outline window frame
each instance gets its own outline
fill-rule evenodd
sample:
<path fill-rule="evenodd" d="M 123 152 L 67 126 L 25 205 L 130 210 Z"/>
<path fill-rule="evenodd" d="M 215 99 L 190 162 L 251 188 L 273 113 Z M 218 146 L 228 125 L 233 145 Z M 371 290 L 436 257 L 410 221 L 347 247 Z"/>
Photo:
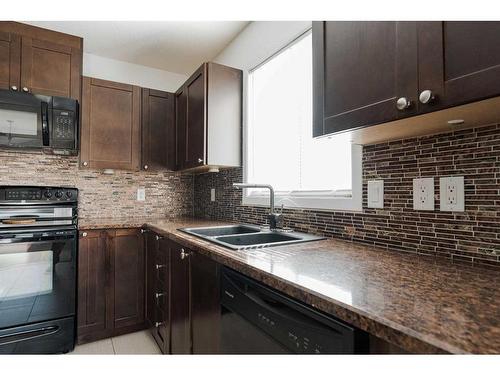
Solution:
<path fill-rule="evenodd" d="M 346 211 L 362 211 L 362 145 L 352 144 L 351 150 L 352 174 L 352 179 L 351 183 L 352 189 L 348 195 L 345 191 L 333 191 L 329 190 L 321 191 L 275 191 L 275 203 L 276 207 L 282 206 L 286 208 L 306 209 L 325 211 L 339 210 Z M 243 182 L 248 182 L 248 165 L 249 151 L 247 143 L 250 123 L 248 110 L 250 105 L 249 84 L 249 74 L 254 71 L 267 62 L 280 54 L 293 44 L 296 43 L 312 32 L 310 28 L 290 41 L 285 45 L 252 68 L 244 71 L 243 76 L 243 101 L 244 105 L 243 112 L 244 119 L 243 126 L 243 138 L 242 142 L 243 150 Z M 269 207 L 269 192 L 267 190 L 255 190 L 243 189 L 242 200 L 242 205 L 247 206 L 256 206 Z M 258 183 L 266 183 L 266 181 L 258 181 Z"/>

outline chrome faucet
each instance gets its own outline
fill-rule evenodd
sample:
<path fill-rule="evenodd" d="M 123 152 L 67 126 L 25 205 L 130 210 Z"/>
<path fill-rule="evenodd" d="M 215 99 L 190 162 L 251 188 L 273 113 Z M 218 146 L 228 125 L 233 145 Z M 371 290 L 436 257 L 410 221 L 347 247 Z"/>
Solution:
<path fill-rule="evenodd" d="M 269 189 L 270 193 L 270 203 L 269 212 L 268 216 L 269 226 L 271 230 L 282 229 L 283 227 L 283 218 L 282 213 L 275 213 L 274 200 L 274 190 L 272 186 L 267 184 L 257 184 L 237 183 L 233 183 L 233 187 L 240 189 L 249 188 L 262 188 Z"/>

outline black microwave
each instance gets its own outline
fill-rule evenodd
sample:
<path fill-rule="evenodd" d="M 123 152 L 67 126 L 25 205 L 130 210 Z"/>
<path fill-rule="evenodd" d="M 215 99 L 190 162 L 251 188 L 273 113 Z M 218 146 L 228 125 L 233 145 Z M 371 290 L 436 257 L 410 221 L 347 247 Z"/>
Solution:
<path fill-rule="evenodd" d="M 4 90 L 0 90 L 0 147 L 14 148 L 39 149 L 49 153 L 71 155 L 78 155 L 78 101 L 74 99 L 61 97 L 40 95 Z"/>

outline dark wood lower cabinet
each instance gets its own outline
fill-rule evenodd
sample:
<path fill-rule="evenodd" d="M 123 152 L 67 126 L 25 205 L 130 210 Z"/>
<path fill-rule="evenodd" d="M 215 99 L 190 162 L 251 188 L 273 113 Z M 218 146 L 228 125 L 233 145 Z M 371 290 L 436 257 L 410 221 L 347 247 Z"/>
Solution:
<path fill-rule="evenodd" d="M 191 304 L 191 326 L 192 350 L 193 354 L 217 354 L 219 351 L 220 313 L 220 303 L 219 294 L 220 288 L 219 279 L 219 266 L 216 262 L 201 254 L 193 251 L 190 256 L 191 278 L 190 298 Z"/>
<path fill-rule="evenodd" d="M 109 288 L 108 279 L 109 257 L 107 253 L 106 238 L 106 231 L 102 230 L 80 232 L 78 262 L 78 303 L 77 310 L 78 342 L 87 342 L 99 338 L 99 335 L 106 336 L 110 334 L 109 320 L 107 319 L 108 311 L 106 292 Z"/>
<path fill-rule="evenodd" d="M 165 354 L 218 354 L 219 336 L 220 303 L 219 296 L 219 265 L 207 257 L 190 249 L 151 231 L 146 231 L 145 240 L 147 257 L 147 317 L 151 332 L 161 350 Z"/>
<path fill-rule="evenodd" d="M 191 354 L 190 322 L 190 273 L 189 256 L 190 250 L 186 249 L 179 244 L 169 240 L 169 245 L 171 264 L 170 299 L 171 311 L 170 321 L 171 329 L 171 341 L 170 346 L 171 350 L 171 354 Z"/>
<path fill-rule="evenodd" d="M 145 257 L 142 236 L 139 229 L 122 229 L 118 230 L 97 230 L 81 231 L 79 241 L 77 328 L 78 344 L 139 330 L 145 328 L 144 307 L 145 277 L 144 270 Z"/>

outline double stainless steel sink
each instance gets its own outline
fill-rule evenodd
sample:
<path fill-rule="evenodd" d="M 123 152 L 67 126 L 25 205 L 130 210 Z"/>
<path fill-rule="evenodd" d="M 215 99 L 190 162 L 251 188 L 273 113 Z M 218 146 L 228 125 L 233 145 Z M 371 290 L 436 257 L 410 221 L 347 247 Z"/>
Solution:
<path fill-rule="evenodd" d="M 183 228 L 179 230 L 217 244 L 224 246 L 233 250 L 240 250 L 262 248 L 266 247 L 315 241 L 324 239 L 324 237 L 298 232 L 278 230 L 272 230 L 266 229 L 256 226 L 244 224 L 236 224 L 236 225 L 190 228 Z"/>

